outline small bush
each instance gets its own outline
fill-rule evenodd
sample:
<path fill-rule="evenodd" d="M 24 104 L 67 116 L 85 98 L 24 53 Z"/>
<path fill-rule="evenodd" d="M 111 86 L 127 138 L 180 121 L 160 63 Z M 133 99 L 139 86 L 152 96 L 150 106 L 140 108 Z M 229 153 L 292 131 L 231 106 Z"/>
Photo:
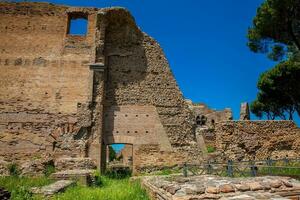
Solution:
<path fill-rule="evenodd" d="M 12 163 L 8 165 L 8 170 L 10 175 L 13 176 L 19 176 L 21 173 L 19 169 L 17 164 L 16 163 Z"/>
<path fill-rule="evenodd" d="M 94 181 L 93 186 L 94 186 L 98 187 L 103 186 L 103 180 L 100 174 L 99 170 L 96 170 L 93 175 Z"/>
<path fill-rule="evenodd" d="M 216 151 L 214 147 L 210 146 L 207 147 L 207 152 L 210 153 L 212 153 Z"/>
<path fill-rule="evenodd" d="M 43 174 L 47 177 L 48 177 L 53 173 L 55 172 L 55 168 L 54 163 L 50 163 L 46 164 L 44 169 Z"/>

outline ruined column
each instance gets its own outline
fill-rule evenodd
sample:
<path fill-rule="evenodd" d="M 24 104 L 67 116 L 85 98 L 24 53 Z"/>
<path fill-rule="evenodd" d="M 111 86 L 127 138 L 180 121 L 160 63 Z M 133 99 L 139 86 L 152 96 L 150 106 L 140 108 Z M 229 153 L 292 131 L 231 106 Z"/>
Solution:
<path fill-rule="evenodd" d="M 242 104 L 241 102 L 240 115 L 240 120 L 250 120 L 250 115 L 249 106 L 247 102 L 243 102 Z"/>

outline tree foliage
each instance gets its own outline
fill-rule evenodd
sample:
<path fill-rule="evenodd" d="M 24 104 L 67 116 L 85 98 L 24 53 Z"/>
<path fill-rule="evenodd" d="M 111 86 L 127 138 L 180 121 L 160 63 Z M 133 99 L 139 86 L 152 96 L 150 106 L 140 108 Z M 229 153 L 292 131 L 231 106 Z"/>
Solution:
<path fill-rule="evenodd" d="M 112 161 L 116 159 L 116 151 L 111 147 L 113 146 L 109 145 L 109 161 Z"/>
<path fill-rule="evenodd" d="M 286 120 L 286 114 L 288 114 L 288 119 L 292 120 L 295 110 L 300 116 L 300 63 L 293 61 L 289 60 L 280 63 L 270 70 L 262 74 L 259 79 L 257 87 L 258 87 L 259 91 L 257 98 L 251 105 L 251 111 L 260 118 L 264 115 L 266 115 L 268 119 L 275 119 L 275 117 L 279 117 Z"/>
<path fill-rule="evenodd" d="M 297 49 L 299 52 L 300 48 L 300 35 L 299 31 L 300 23 L 300 0 L 267 0 L 257 9 L 257 13 L 253 21 L 253 25 L 248 30 L 248 45 L 251 50 L 255 52 L 267 53 L 269 58 L 273 60 L 277 61 L 283 58 L 286 51 L 291 50 L 285 46 L 290 46 Z"/>
<path fill-rule="evenodd" d="M 251 104 L 251 111 L 259 117 L 267 116 L 268 119 L 274 119 L 277 117 L 284 119 L 293 119 L 293 113 L 296 112 L 300 115 L 300 100 L 299 96 L 300 88 L 300 25 L 300 0 L 267 0 L 257 9 L 257 13 L 253 20 L 253 24 L 248 30 L 248 47 L 254 52 L 267 54 L 270 59 L 274 61 L 281 61 L 275 67 L 261 75 L 258 82 L 258 87 L 259 91 L 257 95 L 257 99 Z"/>

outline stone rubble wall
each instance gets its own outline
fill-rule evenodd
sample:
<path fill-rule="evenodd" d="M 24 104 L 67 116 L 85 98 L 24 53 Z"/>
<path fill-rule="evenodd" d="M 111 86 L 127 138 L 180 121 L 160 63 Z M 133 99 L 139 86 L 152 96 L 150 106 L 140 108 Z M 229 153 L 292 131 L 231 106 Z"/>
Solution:
<path fill-rule="evenodd" d="M 290 158 L 299 158 L 300 154 L 300 130 L 293 121 L 252 121 L 246 120 L 244 121 L 231 121 L 221 122 L 216 124 L 216 145 L 217 149 L 221 154 L 223 159 L 244 160 L 249 160 L 253 159 L 258 160 L 270 158 L 284 158 L 287 156 Z"/>

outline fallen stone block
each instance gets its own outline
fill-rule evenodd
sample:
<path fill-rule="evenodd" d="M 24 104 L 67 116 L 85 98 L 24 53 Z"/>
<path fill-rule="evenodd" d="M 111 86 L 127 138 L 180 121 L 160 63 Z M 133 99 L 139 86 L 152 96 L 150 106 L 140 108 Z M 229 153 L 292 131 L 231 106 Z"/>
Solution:
<path fill-rule="evenodd" d="M 31 188 L 31 192 L 35 194 L 41 194 L 45 196 L 48 196 L 56 194 L 56 193 L 65 191 L 66 189 L 67 188 L 75 184 L 75 182 L 70 180 L 59 180 L 52 184 L 41 187 L 35 187 Z"/>
<path fill-rule="evenodd" d="M 65 170 L 67 171 L 62 171 L 54 173 L 51 176 L 51 178 L 58 180 L 72 180 L 78 182 L 83 185 L 88 186 L 92 184 L 94 170 Z"/>

